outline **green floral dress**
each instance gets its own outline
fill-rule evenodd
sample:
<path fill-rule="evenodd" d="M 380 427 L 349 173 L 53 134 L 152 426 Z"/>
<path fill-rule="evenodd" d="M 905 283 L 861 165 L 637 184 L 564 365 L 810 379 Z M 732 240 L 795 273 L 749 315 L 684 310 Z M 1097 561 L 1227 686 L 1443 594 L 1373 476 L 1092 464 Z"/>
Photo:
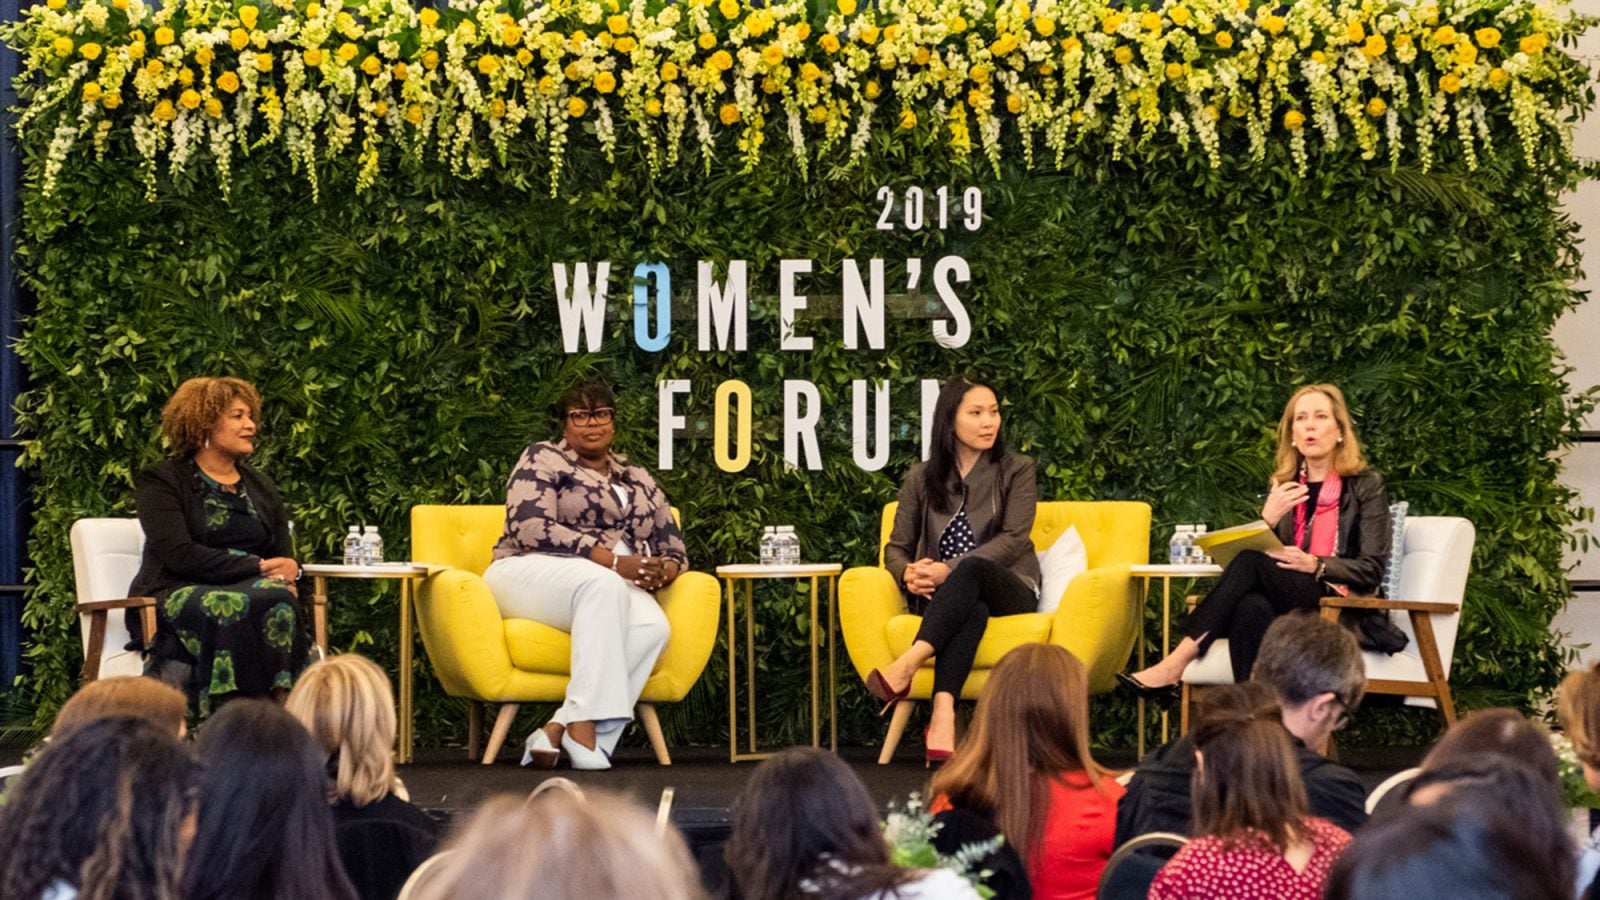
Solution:
<path fill-rule="evenodd" d="M 158 630 L 174 634 L 193 668 L 188 688 L 204 713 L 226 695 L 266 696 L 274 689 L 290 689 L 306 665 L 309 643 L 302 604 L 287 585 L 262 576 L 226 585 L 192 584 L 179 586 L 157 597 Z M 198 542 L 240 556 L 265 553 L 273 537 L 242 484 L 225 487 L 196 469 L 206 516 L 206 527 Z"/>

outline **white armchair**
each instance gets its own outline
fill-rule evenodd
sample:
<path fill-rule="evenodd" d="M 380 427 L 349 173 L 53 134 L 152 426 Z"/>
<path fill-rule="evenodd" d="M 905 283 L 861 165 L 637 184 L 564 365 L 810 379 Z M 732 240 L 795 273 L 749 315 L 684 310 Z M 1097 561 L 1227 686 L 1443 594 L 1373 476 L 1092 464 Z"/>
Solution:
<path fill-rule="evenodd" d="M 144 671 L 141 653 L 125 649 L 131 638 L 120 610 L 139 608 L 146 634 L 153 634 L 155 629 L 153 598 L 128 598 L 128 589 L 140 566 L 144 537 L 138 520 L 133 518 L 84 518 L 74 522 L 70 534 L 80 626 L 85 652 L 83 679 L 85 683 L 102 676 L 140 675 Z"/>

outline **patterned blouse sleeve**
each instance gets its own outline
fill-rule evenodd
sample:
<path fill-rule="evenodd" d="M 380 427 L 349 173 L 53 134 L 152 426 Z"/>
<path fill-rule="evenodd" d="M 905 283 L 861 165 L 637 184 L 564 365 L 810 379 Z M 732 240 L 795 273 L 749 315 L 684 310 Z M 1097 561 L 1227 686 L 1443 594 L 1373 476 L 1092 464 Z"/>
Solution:
<path fill-rule="evenodd" d="M 648 522 L 648 531 L 644 538 L 650 542 L 652 552 L 656 555 L 674 559 L 683 571 L 689 568 L 685 544 L 678 526 L 672 517 L 670 505 L 663 491 L 643 467 L 633 467 L 633 476 L 640 488 L 646 492 L 650 509 L 650 518 Z"/>
<path fill-rule="evenodd" d="M 586 556 L 600 541 L 600 537 L 560 522 L 558 504 L 561 488 L 569 477 L 567 461 L 551 447 L 536 443 L 525 450 L 508 480 L 507 493 L 507 533 L 525 553 L 544 553 Z"/>

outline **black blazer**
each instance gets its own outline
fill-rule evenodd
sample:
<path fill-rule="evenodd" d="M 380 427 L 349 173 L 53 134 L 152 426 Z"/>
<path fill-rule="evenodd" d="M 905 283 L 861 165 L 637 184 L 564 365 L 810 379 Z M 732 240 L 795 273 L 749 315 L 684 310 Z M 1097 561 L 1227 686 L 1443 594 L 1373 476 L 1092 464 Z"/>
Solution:
<path fill-rule="evenodd" d="M 1037 590 L 1042 580 L 1039 565 L 1030 536 L 1036 514 L 1037 492 L 1034 460 L 1022 454 L 1010 451 L 998 464 L 985 450 L 963 480 L 953 474 L 948 486 L 952 497 L 964 498 L 968 519 L 978 546 L 964 556 L 985 558 L 1007 567 Z M 924 464 L 919 462 L 909 470 L 899 490 L 897 511 L 888 542 L 884 548 L 885 565 L 902 589 L 904 568 L 918 559 L 936 557 L 938 540 L 956 512 L 934 511 L 924 491 Z M 952 566 L 962 556 L 946 561 Z"/>
<path fill-rule="evenodd" d="M 198 467 L 191 457 L 167 459 L 146 469 L 136 479 L 138 516 L 145 538 L 141 566 L 130 588 L 131 596 L 154 596 L 185 584 L 227 585 L 257 576 L 262 559 L 291 555 L 287 513 L 271 480 L 242 462 L 238 466 L 243 486 L 268 529 L 269 539 L 254 546 L 213 547 L 203 543 L 206 515 L 197 475 Z M 142 640 L 135 616 L 130 615 L 130 629 L 136 641 Z M 233 549 L 246 551 L 245 557 L 228 552 Z"/>
<path fill-rule="evenodd" d="M 1356 595 L 1374 594 L 1380 587 L 1391 551 L 1392 534 L 1386 495 L 1380 472 L 1370 467 L 1358 473 L 1343 476 L 1338 515 L 1339 521 L 1336 556 L 1326 557 L 1325 581 L 1348 586 Z M 1292 545 L 1294 538 L 1294 514 L 1292 510 L 1285 513 L 1274 526 L 1275 534 L 1285 546 Z"/>

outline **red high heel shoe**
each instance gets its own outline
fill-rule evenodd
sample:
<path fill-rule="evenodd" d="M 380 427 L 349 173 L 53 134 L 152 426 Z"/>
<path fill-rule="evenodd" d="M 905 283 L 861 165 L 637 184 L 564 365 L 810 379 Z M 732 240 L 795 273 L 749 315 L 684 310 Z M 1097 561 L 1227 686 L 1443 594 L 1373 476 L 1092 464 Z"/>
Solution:
<path fill-rule="evenodd" d="M 931 768 L 942 765 L 952 757 L 953 751 L 949 750 L 926 747 L 929 728 L 925 727 L 924 732 L 925 754 L 925 768 Z"/>
<path fill-rule="evenodd" d="M 886 679 L 876 668 L 869 672 L 865 685 L 867 690 L 877 699 L 883 701 L 885 705 L 880 711 L 879 716 L 884 715 L 897 703 L 908 698 L 911 686 L 909 682 L 903 689 L 896 691 L 890 687 Z"/>

